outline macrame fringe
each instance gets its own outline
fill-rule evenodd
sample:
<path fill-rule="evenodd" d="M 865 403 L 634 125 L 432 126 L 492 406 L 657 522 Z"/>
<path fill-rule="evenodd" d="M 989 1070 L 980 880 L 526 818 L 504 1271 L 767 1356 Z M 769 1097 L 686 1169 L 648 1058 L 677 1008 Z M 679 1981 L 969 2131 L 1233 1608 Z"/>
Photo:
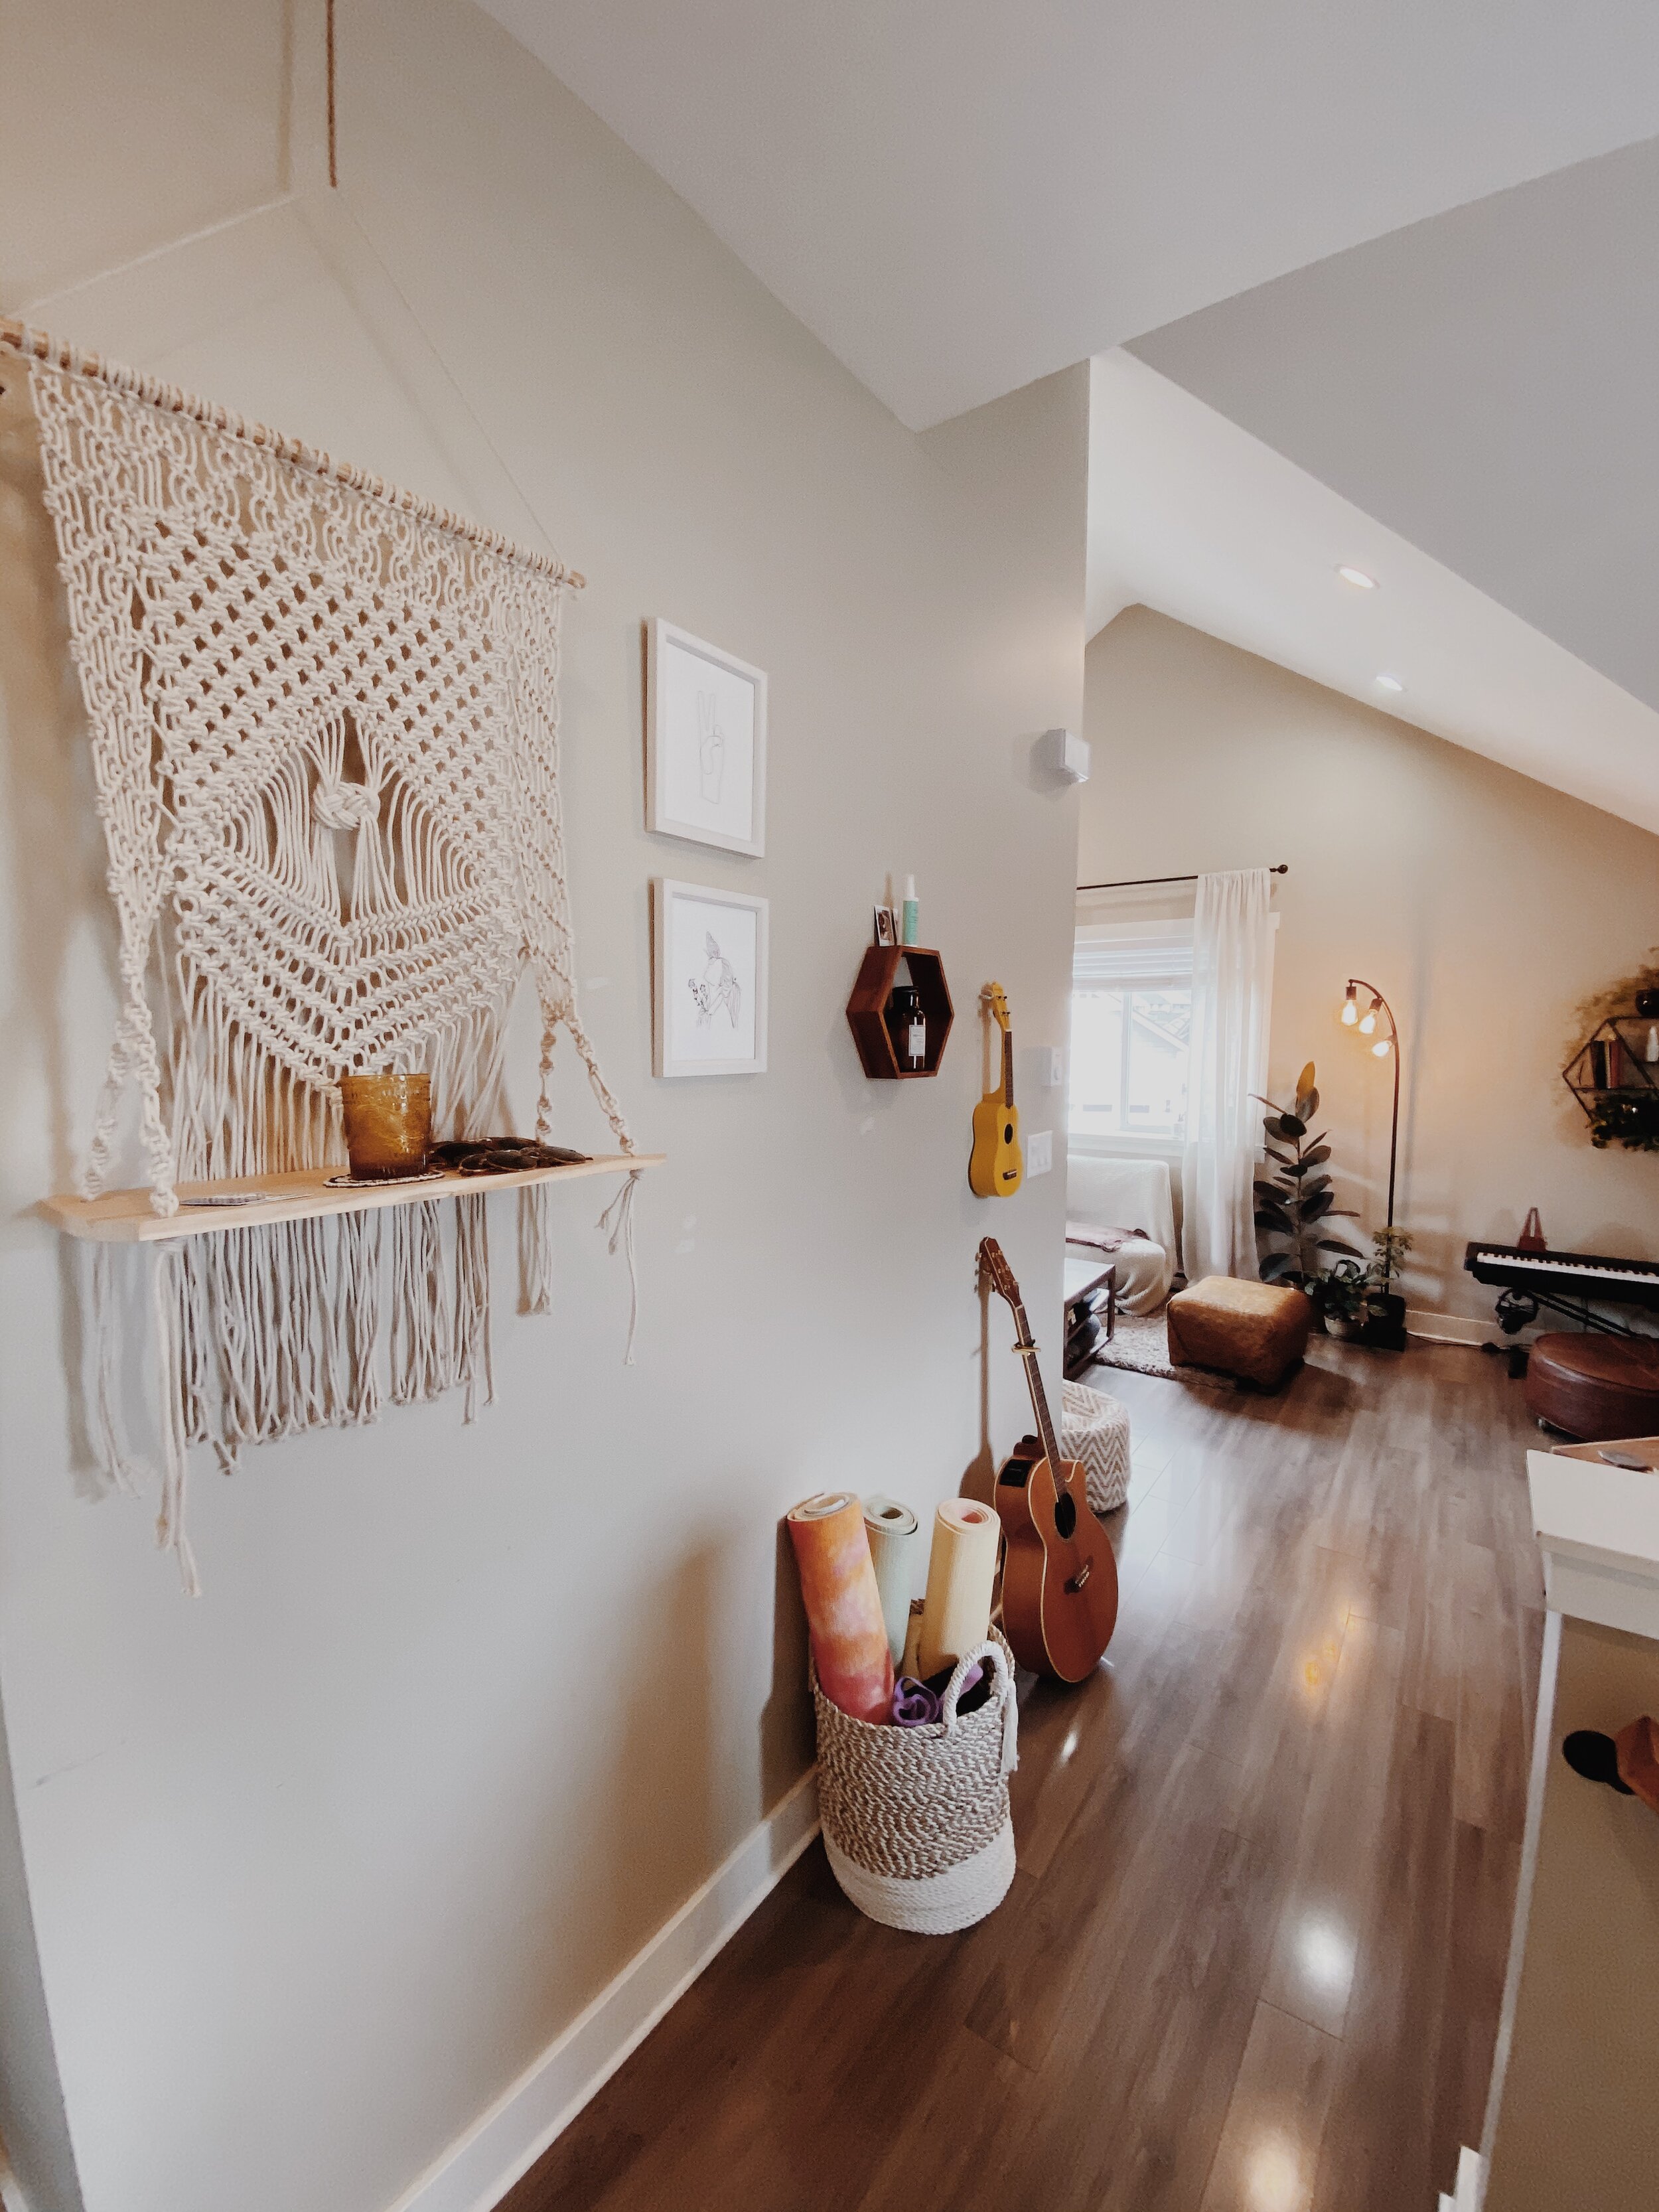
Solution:
<path fill-rule="evenodd" d="M 629 1173 L 623 1187 L 602 1214 L 597 1225 L 603 1231 L 609 1230 L 608 1252 L 614 1257 L 620 1240 L 624 1249 L 629 1273 L 630 1294 L 629 1321 L 623 1364 L 635 1365 L 635 1346 L 638 1318 L 638 1287 L 634 1216 L 635 1189 L 641 1171 L 637 1169 Z"/>
<path fill-rule="evenodd" d="M 185 1291 L 181 1251 L 175 1246 L 160 1252 L 153 1280 L 153 1307 L 155 1340 L 161 1371 L 160 1419 L 161 1449 L 161 1493 L 156 1530 L 158 1547 L 174 1553 L 185 1595 L 199 1596 L 201 1586 L 187 1531 L 187 1445 L 180 1383 L 186 1354 L 174 1331 Z"/>
<path fill-rule="evenodd" d="M 455 1232 L 454 1344 L 456 1379 L 465 1389 L 465 1419 L 469 1424 L 477 1418 L 481 1388 L 484 1405 L 494 1401 L 493 1360 L 490 1334 L 489 1262 L 485 1198 L 481 1195 L 459 1197 L 454 1203 Z"/>
<path fill-rule="evenodd" d="M 520 1311 L 543 1316 L 551 1310 L 553 1280 L 553 1260 L 549 1188 L 543 1183 L 521 1189 L 518 1215 L 518 1237 L 520 1286 Z"/>
<path fill-rule="evenodd" d="M 125 1494 L 137 1496 L 145 1469 L 128 1454 L 118 1412 L 126 1339 L 123 1321 L 125 1309 L 113 1281 L 114 1255 L 108 1244 L 98 1243 L 92 1248 L 88 1304 L 92 1369 L 87 1406 L 89 1439 L 94 1463 L 106 1480 Z"/>

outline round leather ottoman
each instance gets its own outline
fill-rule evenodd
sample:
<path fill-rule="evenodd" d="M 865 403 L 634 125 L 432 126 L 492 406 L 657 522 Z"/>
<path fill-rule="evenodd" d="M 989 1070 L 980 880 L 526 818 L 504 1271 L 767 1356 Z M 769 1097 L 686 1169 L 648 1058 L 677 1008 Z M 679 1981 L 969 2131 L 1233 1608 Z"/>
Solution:
<path fill-rule="evenodd" d="M 1581 1441 L 1592 1442 L 1659 1434 L 1659 1341 L 1636 1341 L 1599 1332 L 1560 1333 L 1543 1334 L 1530 1346 L 1525 1386 L 1526 1406 L 1539 1420 Z"/>

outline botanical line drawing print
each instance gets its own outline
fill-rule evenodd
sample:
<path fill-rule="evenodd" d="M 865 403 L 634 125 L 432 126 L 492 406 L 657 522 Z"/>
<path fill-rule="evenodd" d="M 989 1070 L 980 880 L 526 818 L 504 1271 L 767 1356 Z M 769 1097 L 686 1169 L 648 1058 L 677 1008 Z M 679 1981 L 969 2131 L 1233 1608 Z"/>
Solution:
<path fill-rule="evenodd" d="M 702 799 L 708 804 L 717 806 L 720 801 L 726 743 L 725 735 L 717 720 L 718 697 L 715 692 L 698 690 L 697 696 L 699 730 L 699 769 Z"/>
<path fill-rule="evenodd" d="M 688 986 L 697 1009 L 696 1026 L 702 1030 L 712 1026 L 717 1010 L 723 1006 L 734 1031 L 738 1026 L 742 1004 L 742 989 L 737 975 L 712 933 L 705 933 L 707 963 L 701 978 L 688 977 Z"/>

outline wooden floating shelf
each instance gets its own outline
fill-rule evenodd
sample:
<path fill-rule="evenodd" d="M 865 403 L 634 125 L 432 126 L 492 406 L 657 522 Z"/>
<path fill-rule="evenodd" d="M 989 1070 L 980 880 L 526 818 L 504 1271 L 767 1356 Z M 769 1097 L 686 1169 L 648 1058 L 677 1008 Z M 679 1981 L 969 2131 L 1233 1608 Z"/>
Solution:
<path fill-rule="evenodd" d="M 874 945 L 866 950 L 846 1011 L 866 1075 L 872 1078 L 905 1080 L 936 1075 L 953 1020 L 953 1009 L 939 951 L 912 945 Z M 886 1008 L 901 960 L 907 964 L 927 1025 L 925 1066 L 915 1070 L 901 1068 L 885 1018 Z"/>
<path fill-rule="evenodd" d="M 113 1192 L 90 1200 L 61 1194 L 42 1200 L 39 1210 L 60 1230 L 77 1238 L 112 1243 L 156 1243 L 268 1224 L 352 1213 L 461 1195 L 478 1195 L 543 1183 L 631 1172 L 663 1164 L 665 1154 L 605 1155 L 568 1164 L 484 1175 L 447 1173 L 432 1179 L 388 1182 L 351 1188 L 330 1188 L 325 1170 L 179 1185 L 179 1199 L 233 1196 L 241 1192 L 264 1191 L 270 1196 L 245 1205 L 192 1206 L 184 1203 L 172 1216 L 155 1213 L 146 1188 Z"/>

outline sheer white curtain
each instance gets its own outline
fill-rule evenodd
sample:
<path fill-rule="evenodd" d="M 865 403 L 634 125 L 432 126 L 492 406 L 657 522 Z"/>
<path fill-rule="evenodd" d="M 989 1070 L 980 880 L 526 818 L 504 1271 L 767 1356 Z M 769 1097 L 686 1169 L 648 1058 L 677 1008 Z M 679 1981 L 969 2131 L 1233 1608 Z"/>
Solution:
<path fill-rule="evenodd" d="M 1252 1189 L 1263 1112 L 1255 1096 L 1266 1090 L 1274 945 L 1270 873 L 1264 868 L 1200 876 L 1196 894 L 1187 1136 L 1182 1166 L 1183 1201 L 1182 1260 L 1189 1283 L 1208 1276 L 1259 1277 Z"/>

